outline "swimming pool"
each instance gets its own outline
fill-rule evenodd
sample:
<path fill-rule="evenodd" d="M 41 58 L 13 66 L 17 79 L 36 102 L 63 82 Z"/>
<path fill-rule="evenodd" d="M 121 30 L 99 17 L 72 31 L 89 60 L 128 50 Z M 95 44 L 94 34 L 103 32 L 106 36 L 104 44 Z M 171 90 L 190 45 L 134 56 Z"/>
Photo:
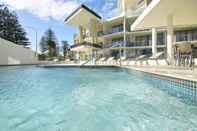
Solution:
<path fill-rule="evenodd" d="M 197 131 L 197 105 L 184 97 L 177 97 L 169 93 L 168 89 L 158 88 L 155 85 L 168 85 L 168 81 L 155 80 L 143 73 L 119 68 L 104 68 L 100 69 L 94 68 L 93 69 L 87 68 L 43 68 L 28 66 L 22 67 L 4 67 L 0 68 L 0 131 Z"/>

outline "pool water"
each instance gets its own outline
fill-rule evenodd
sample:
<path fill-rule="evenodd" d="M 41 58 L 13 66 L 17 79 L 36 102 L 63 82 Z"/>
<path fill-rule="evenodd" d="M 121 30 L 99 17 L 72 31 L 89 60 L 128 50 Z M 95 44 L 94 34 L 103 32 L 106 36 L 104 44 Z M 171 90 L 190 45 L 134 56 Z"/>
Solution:
<path fill-rule="evenodd" d="M 157 88 L 149 81 L 144 77 L 143 73 L 116 68 L 89 69 L 87 68 L 41 68 L 29 66 L 25 67 L 0 67 L 0 131 L 197 131 L 197 106 L 193 104 L 189 104 L 176 97 Z"/>

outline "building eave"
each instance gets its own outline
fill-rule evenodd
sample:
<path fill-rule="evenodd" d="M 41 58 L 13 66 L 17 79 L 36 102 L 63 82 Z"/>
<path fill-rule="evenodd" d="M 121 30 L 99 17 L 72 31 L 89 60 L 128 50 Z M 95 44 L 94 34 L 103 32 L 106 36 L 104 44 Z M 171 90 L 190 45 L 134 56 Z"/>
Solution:
<path fill-rule="evenodd" d="M 196 25 L 197 23 L 197 18 L 196 13 L 197 9 L 195 5 L 197 4 L 197 1 L 195 0 L 186 0 L 188 1 L 182 0 L 153 0 L 149 5 L 137 19 L 131 27 L 131 30 L 144 29 L 153 28 L 164 27 L 168 26 L 168 20 L 169 16 L 172 16 L 173 18 L 172 22 L 174 27 L 189 25 Z"/>
<path fill-rule="evenodd" d="M 76 13 L 82 9 L 85 9 L 86 10 L 99 19 L 101 19 L 103 18 L 94 11 L 89 8 L 83 4 L 81 5 L 76 9 L 65 19 L 65 23 L 67 23 L 71 17 L 73 17 Z"/>

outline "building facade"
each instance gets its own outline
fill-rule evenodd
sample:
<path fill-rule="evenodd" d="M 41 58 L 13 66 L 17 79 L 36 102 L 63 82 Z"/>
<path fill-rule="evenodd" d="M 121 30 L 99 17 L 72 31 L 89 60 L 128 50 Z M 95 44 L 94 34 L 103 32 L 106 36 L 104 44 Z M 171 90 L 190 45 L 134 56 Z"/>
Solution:
<path fill-rule="evenodd" d="M 84 5 L 81 6 L 68 17 L 65 21 L 66 24 L 72 25 L 79 28 L 79 34 L 75 35 L 74 40 L 75 45 L 73 49 L 77 52 L 86 56 L 92 56 L 92 54 L 100 55 L 104 55 L 106 57 L 112 56 L 116 57 L 120 57 L 135 58 L 141 55 L 147 55 L 148 57 L 152 56 L 157 55 L 157 53 L 163 52 L 162 58 L 167 60 L 171 64 L 175 64 L 177 59 L 185 58 L 184 60 L 191 58 L 189 57 L 195 58 L 197 54 L 197 21 L 196 23 L 197 17 L 194 12 L 197 10 L 194 5 L 196 6 L 197 2 L 194 0 L 173 0 L 174 1 L 169 0 L 117 0 L 118 12 L 117 16 L 103 21 L 101 17 Z"/>

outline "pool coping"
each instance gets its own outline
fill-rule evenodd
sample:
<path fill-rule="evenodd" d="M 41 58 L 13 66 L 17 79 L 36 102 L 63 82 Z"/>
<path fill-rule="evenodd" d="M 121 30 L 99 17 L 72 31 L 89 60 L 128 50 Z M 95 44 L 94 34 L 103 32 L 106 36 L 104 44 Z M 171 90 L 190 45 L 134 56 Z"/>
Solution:
<path fill-rule="evenodd" d="M 197 78 L 195 79 L 196 78 L 191 78 L 185 77 L 179 74 L 172 74 L 174 73 L 170 74 L 164 73 L 153 71 L 145 70 L 143 69 L 130 66 L 121 66 L 121 68 L 129 69 L 138 71 L 151 74 L 159 76 L 167 77 L 170 78 L 175 79 L 188 81 L 192 81 L 196 83 L 197 83 Z"/>
<path fill-rule="evenodd" d="M 4 67 L 15 66 L 32 66 L 39 65 L 39 63 L 36 63 L 32 64 L 10 64 L 6 65 L 5 63 L 5 65 L 1 64 L 0 67 Z"/>
<path fill-rule="evenodd" d="M 112 65 L 87 65 L 73 64 L 45 64 L 43 65 L 37 65 L 38 67 L 51 68 L 55 68 L 62 67 L 62 68 L 66 67 L 71 68 L 69 67 L 76 68 L 111 68 L 109 67 L 114 68 L 120 68 L 118 66 Z"/>
<path fill-rule="evenodd" d="M 75 68 L 118 68 L 134 70 L 146 73 L 152 74 L 154 75 L 166 77 L 174 79 L 189 81 L 192 81 L 197 83 L 197 78 L 190 78 L 189 76 L 189 78 L 185 76 L 184 75 L 171 73 L 172 74 L 163 73 L 158 71 L 154 71 L 146 69 L 146 67 L 141 68 L 141 67 L 128 66 L 120 65 L 122 66 L 118 65 L 112 65 L 114 64 L 108 65 L 104 64 L 100 65 L 88 65 L 72 64 L 19 64 L 21 65 L 15 64 L 17 65 L 0 65 L 0 67 L 13 66 L 34 66 L 46 68 L 59 68 L 57 67 L 63 68 L 65 67 L 72 68 L 70 67 Z"/>
<path fill-rule="evenodd" d="M 114 68 L 118 68 L 127 69 L 134 70 L 146 73 L 152 74 L 154 75 L 166 77 L 174 79 L 189 81 L 192 81 L 197 83 L 197 77 L 196 79 L 194 78 L 190 78 L 183 76 L 179 74 L 172 74 L 174 73 L 169 74 L 156 71 L 152 71 L 144 69 L 138 67 L 138 68 L 133 66 L 115 65 L 111 64 L 113 65 L 104 65 L 106 64 L 98 65 L 87 65 L 71 64 L 44 64 L 42 65 L 38 65 L 38 67 L 52 68 L 61 67 L 71 67 L 76 68 L 74 67 L 79 68 L 111 68 L 109 67 Z M 145 66 L 144 68 L 146 68 Z"/>

